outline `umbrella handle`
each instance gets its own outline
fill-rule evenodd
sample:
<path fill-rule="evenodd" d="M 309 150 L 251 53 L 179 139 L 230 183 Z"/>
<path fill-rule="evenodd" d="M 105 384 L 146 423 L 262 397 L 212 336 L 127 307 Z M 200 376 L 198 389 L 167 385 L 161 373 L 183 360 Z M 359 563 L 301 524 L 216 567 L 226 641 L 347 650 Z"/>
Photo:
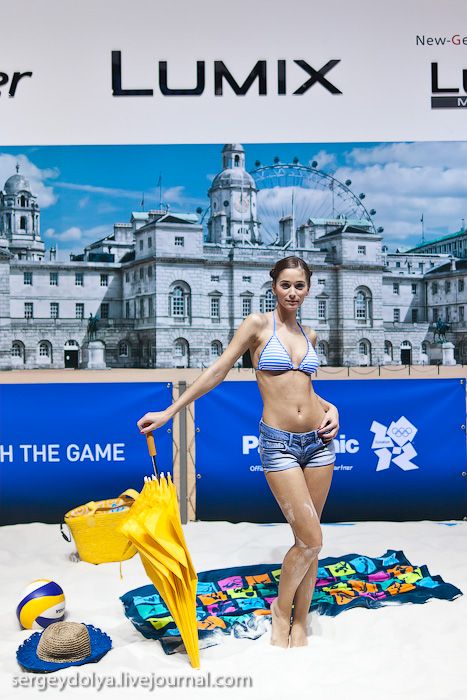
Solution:
<path fill-rule="evenodd" d="M 156 461 L 156 453 L 157 455 L 156 448 L 153 433 L 149 431 L 146 435 L 148 450 L 153 462 L 153 467 L 156 477 L 159 477 Z"/>
<path fill-rule="evenodd" d="M 157 454 L 156 449 L 153 433 L 151 432 L 146 433 L 146 434 L 148 450 L 151 457 L 153 457 Z"/>

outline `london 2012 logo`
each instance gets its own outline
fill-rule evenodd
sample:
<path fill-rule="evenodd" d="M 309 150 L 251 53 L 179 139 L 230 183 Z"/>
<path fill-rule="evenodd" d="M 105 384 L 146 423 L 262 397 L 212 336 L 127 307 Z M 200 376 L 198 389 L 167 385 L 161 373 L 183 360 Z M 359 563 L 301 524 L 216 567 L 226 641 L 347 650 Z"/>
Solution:
<path fill-rule="evenodd" d="M 420 467 L 413 463 L 412 459 L 418 455 L 413 445 L 413 441 L 418 430 L 405 416 L 401 416 L 397 421 L 393 421 L 387 426 L 377 421 L 373 421 L 370 429 L 374 434 L 373 442 L 371 446 L 378 458 L 376 472 L 386 470 L 390 467 L 392 461 L 397 466 L 404 471 L 414 470 Z"/>

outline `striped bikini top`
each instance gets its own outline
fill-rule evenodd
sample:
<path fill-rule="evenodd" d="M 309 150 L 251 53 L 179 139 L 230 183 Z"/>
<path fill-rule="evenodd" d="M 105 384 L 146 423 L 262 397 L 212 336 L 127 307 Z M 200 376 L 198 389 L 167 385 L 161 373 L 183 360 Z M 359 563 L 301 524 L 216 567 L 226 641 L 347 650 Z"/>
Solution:
<path fill-rule="evenodd" d="M 297 322 L 301 330 L 307 341 L 308 346 L 307 353 L 300 363 L 298 367 L 294 367 L 290 356 L 288 352 L 285 348 L 276 334 L 276 328 L 275 315 L 273 310 L 273 334 L 262 350 L 259 357 L 257 370 L 276 371 L 295 370 L 299 370 L 309 374 L 314 373 L 320 364 L 317 354 L 310 340 L 306 335 L 302 327 L 298 321 Z"/>

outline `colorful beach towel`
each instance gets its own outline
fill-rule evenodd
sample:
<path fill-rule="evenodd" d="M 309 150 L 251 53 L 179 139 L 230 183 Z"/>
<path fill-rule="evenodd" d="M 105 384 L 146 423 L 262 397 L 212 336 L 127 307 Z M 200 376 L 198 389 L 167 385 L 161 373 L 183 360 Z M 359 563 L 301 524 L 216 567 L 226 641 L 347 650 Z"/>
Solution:
<path fill-rule="evenodd" d="M 373 558 L 354 553 L 335 558 L 329 557 L 319 561 L 316 584 L 310 609 L 320 614 L 334 616 L 355 607 L 378 608 L 387 604 L 424 603 L 431 598 L 453 600 L 463 594 L 460 589 L 446 582 L 439 576 L 430 574 L 426 565 L 412 565 L 402 551 L 388 550 L 382 556 Z M 270 604 L 277 596 L 281 564 L 261 564 L 199 572 L 196 598 L 200 649 L 219 643 L 225 634 L 255 639 L 265 633 L 270 625 Z M 166 654 L 170 654 L 184 649 L 179 632 L 168 610 L 153 585 L 147 585 L 128 592 L 121 597 L 126 615 L 145 637 L 159 639 Z"/>

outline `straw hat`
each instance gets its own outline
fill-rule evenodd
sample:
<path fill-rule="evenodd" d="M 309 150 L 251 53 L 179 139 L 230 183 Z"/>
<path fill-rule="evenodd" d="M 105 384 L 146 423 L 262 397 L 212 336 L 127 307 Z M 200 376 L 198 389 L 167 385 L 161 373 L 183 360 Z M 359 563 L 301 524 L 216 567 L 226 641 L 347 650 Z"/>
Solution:
<path fill-rule="evenodd" d="M 81 665 L 98 661 L 108 652 L 112 645 L 110 637 L 100 629 L 87 624 L 68 621 L 62 621 L 51 624 L 42 633 L 34 633 L 17 649 L 16 656 L 19 664 L 26 670 L 36 672 L 50 672 L 71 666 Z"/>

